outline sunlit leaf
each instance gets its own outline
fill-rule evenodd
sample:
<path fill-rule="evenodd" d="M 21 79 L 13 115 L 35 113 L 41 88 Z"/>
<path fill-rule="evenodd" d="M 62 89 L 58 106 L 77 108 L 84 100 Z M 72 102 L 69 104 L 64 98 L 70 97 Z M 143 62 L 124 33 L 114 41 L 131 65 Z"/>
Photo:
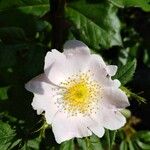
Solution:
<path fill-rule="evenodd" d="M 66 16 L 68 20 L 70 20 L 75 29 L 73 29 L 73 32 L 75 36 L 76 37 L 83 41 L 92 48 L 96 50 L 98 50 L 101 48 L 108 48 L 115 45 L 120 45 L 122 44 L 121 39 L 119 34 L 120 28 L 119 20 L 118 19 L 116 15 L 116 9 L 112 7 L 113 6 L 107 4 L 101 5 L 102 4 L 96 5 L 86 5 L 81 3 L 80 5 L 82 5 L 84 9 L 82 10 L 80 6 L 79 7 L 78 9 L 72 5 L 71 6 L 66 8 Z M 93 18 L 98 14 L 99 18 L 96 20 L 102 20 L 104 13 L 105 15 L 105 21 L 100 21 L 96 22 Z M 90 16 L 89 9 L 90 7 L 91 11 L 96 9 L 95 13 L 93 13 L 93 17 L 91 14 Z M 114 26 L 114 22 L 115 20 L 115 24 Z M 85 12 L 83 11 L 86 10 Z"/>
<path fill-rule="evenodd" d="M 114 4 L 120 7 L 140 7 L 141 8 L 145 11 L 150 11 L 150 1 L 148 0 L 108 0 L 110 1 Z"/>

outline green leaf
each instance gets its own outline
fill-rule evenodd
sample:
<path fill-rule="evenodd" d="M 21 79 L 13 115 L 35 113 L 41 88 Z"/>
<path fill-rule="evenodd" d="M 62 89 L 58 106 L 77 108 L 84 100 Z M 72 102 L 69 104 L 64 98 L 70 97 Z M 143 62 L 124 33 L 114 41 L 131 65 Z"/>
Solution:
<path fill-rule="evenodd" d="M 1 0 L 0 3 L 0 11 L 2 11 L 12 7 L 15 7 L 16 5 L 16 7 L 23 4 L 23 2 L 19 0 Z"/>
<path fill-rule="evenodd" d="M 19 11 L 25 14 L 31 14 L 35 16 L 41 17 L 45 15 L 49 10 L 49 8 L 50 8 L 48 4 L 40 4 L 40 5 L 26 6 L 18 7 L 18 10 L 21 10 Z"/>
<path fill-rule="evenodd" d="M 116 132 L 118 131 L 114 131 L 106 130 L 106 137 L 109 150 L 111 150 L 113 145 L 115 141 Z"/>
<path fill-rule="evenodd" d="M 30 37 L 35 38 L 36 30 L 35 25 L 36 27 L 36 22 L 37 18 L 31 15 L 24 14 L 19 11 L 15 9 L 11 10 L 10 8 L 9 10 L 1 12 L 0 15 L 0 27 L 4 27 L 2 28 L 9 27 L 14 27 L 18 28 L 23 29 L 23 32 L 24 30 L 26 36 L 32 38 Z M 11 39 L 10 42 L 12 43 Z M 20 34 L 20 31 L 19 32 Z"/>
<path fill-rule="evenodd" d="M 36 16 L 41 17 L 46 14 L 49 10 L 50 8 L 49 4 L 49 0 L 22 0 L 23 1 L 17 0 L 1 0 L 0 3 L 0 11 L 3 11 L 1 12 L 5 11 L 5 14 L 7 10 L 17 10 L 24 14 L 32 15 Z"/>
<path fill-rule="evenodd" d="M 44 30 L 47 30 L 45 31 L 50 32 L 52 28 L 51 24 L 49 22 L 41 20 L 38 20 L 37 23 L 36 27 L 38 32 L 40 32 Z"/>
<path fill-rule="evenodd" d="M 25 62 L 21 60 L 20 59 L 20 67 L 24 77 L 32 78 L 36 76 L 42 72 L 43 72 L 44 60 L 46 52 L 43 46 L 38 44 L 33 45 L 35 44 L 31 45 L 28 45 L 28 52 L 25 59 L 28 61 Z M 23 64 L 21 64 L 22 61 Z"/>
<path fill-rule="evenodd" d="M 130 51 L 129 47 L 122 49 L 119 51 L 119 55 L 118 58 L 119 62 L 121 65 L 125 65 L 127 63 L 129 55 L 129 49 Z"/>
<path fill-rule="evenodd" d="M 29 46 L 26 44 L 20 44 L 8 45 L 0 44 L 0 68 L 10 68 L 14 66 L 17 62 L 17 52 L 19 52 L 19 51 L 27 48 Z"/>
<path fill-rule="evenodd" d="M 8 126 L 8 124 L 1 121 L 0 122 L 0 150 L 8 150 L 8 149 L 11 145 L 16 134 L 15 135 L 15 130 L 13 130 L 10 126 L 9 124 Z"/>
<path fill-rule="evenodd" d="M 40 148 L 41 137 L 40 139 L 39 137 L 37 138 L 26 141 L 24 145 L 22 146 L 20 150 L 39 150 Z"/>
<path fill-rule="evenodd" d="M 128 145 L 127 141 L 122 141 L 120 145 L 120 146 L 119 150 L 128 150 Z"/>
<path fill-rule="evenodd" d="M 128 142 L 129 146 L 129 150 L 136 150 L 132 141 L 129 140 Z"/>
<path fill-rule="evenodd" d="M 143 150 L 150 150 L 150 143 L 145 143 L 139 140 L 136 141 L 139 147 Z"/>
<path fill-rule="evenodd" d="M 39 147 L 41 139 L 40 138 L 37 138 L 29 140 L 27 142 L 27 147 L 31 149 L 38 150 L 39 150 Z"/>
<path fill-rule="evenodd" d="M 148 11 L 149 13 L 150 9 L 150 0 L 108 0 L 111 2 L 115 5 L 116 5 L 123 8 L 124 7 L 139 7 L 143 9 L 144 11 Z"/>
<path fill-rule="evenodd" d="M 49 10 L 50 8 L 49 4 L 49 0 L 30 0 L 32 1 L 27 0 L 23 0 L 24 4 L 17 8 L 19 11 L 25 14 L 30 14 L 35 16 L 40 17 L 44 16 Z"/>
<path fill-rule="evenodd" d="M 110 133 L 110 142 L 111 150 L 115 142 L 116 134 L 117 131 L 116 130 L 114 131 L 109 131 Z"/>
<path fill-rule="evenodd" d="M 107 134 L 105 134 L 107 142 L 108 150 L 111 150 L 111 142 L 109 130 L 105 130 L 107 131 L 105 133 Z"/>
<path fill-rule="evenodd" d="M 100 1 L 96 3 L 89 3 L 88 1 L 84 0 L 79 0 L 81 1 L 77 1 L 69 3 L 68 6 L 74 9 L 82 14 L 86 17 L 91 20 L 96 24 L 106 31 L 107 33 L 112 34 L 117 42 L 122 43 L 120 35 L 120 22 L 117 16 L 117 13 L 118 9 L 112 5 L 106 2 L 102 2 Z M 104 18 L 106 19 L 103 19 Z"/>
<path fill-rule="evenodd" d="M 136 60 L 131 61 L 127 62 L 127 64 L 120 67 L 117 72 L 115 76 L 114 75 L 113 79 L 117 79 L 122 83 L 120 84 L 124 85 L 131 80 L 134 74 L 136 67 Z"/>
<path fill-rule="evenodd" d="M 60 150 L 75 150 L 74 140 L 72 138 L 71 140 L 63 142 L 60 147 Z"/>
<path fill-rule="evenodd" d="M 7 90 L 8 92 L 9 86 L 6 87 L 0 87 L 0 100 L 4 100 L 8 99 Z"/>
<path fill-rule="evenodd" d="M 145 65 L 146 63 L 147 67 L 149 67 L 150 69 L 150 51 L 147 49 L 144 50 L 144 54 L 143 61 Z"/>
<path fill-rule="evenodd" d="M 24 77 L 28 77 L 32 78 L 32 77 L 37 75 L 42 72 L 43 67 L 44 59 L 46 52 L 42 45 L 38 44 L 23 44 L 5 45 L 1 45 L 0 43 L 0 68 L 9 68 L 18 69 L 14 66 L 18 65 L 20 68 L 20 69 L 16 71 L 22 71 Z M 21 52 L 24 50 L 28 52 L 25 53 Z M 20 53 L 19 57 L 17 57 L 17 54 Z M 13 70 L 11 71 L 15 71 L 17 70 Z M 26 61 L 23 60 L 25 59 Z M 6 62 L 8 63 L 3 63 Z"/>
<path fill-rule="evenodd" d="M 74 28 L 72 28 L 72 31 L 76 38 L 78 38 L 83 41 L 93 49 L 98 50 L 101 48 L 109 48 L 115 45 L 120 45 L 122 44 L 121 39 L 119 34 L 120 28 L 119 20 L 118 19 L 116 15 L 117 10 L 111 5 L 106 4 L 104 5 L 98 4 L 100 5 L 84 5 L 84 2 L 82 5 L 84 9 L 83 10 L 79 8 L 74 8 L 72 7 L 74 3 L 69 7 L 67 7 L 65 11 L 66 17 L 72 24 Z M 96 9 L 97 11 L 93 15 L 88 15 L 90 11 L 89 10 L 90 8 L 92 12 Z M 101 21 L 97 22 L 95 20 L 103 20 L 103 17 L 107 18 L 105 22 Z M 100 17 L 99 18 L 94 20 L 93 18 L 98 15 Z M 104 16 L 102 15 L 107 14 Z M 82 4 L 78 5 L 79 6 Z M 80 11 L 77 10 L 79 9 Z M 88 10 L 88 14 L 87 12 Z M 115 25 L 114 23 L 115 21 Z"/>
<path fill-rule="evenodd" d="M 141 148 L 139 148 L 139 147 L 135 141 L 131 143 L 133 144 L 135 150 L 141 150 Z"/>
<path fill-rule="evenodd" d="M 87 146 L 86 139 L 82 139 L 78 138 L 77 141 L 79 146 L 81 150 L 87 150 Z"/>
<path fill-rule="evenodd" d="M 19 144 L 20 144 L 22 140 L 20 139 L 16 140 L 9 148 L 10 150 L 14 148 Z"/>
<path fill-rule="evenodd" d="M 29 0 L 31 1 L 27 0 L 1 0 L 0 3 L 0 11 L 6 10 L 12 8 L 16 8 L 24 6 L 34 6 L 35 4 L 35 6 L 43 4 L 48 4 L 49 2 L 49 0 Z"/>
<path fill-rule="evenodd" d="M 149 142 L 150 144 L 150 131 L 141 131 L 137 132 L 137 135 L 136 136 L 142 141 Z"/>
<path fill-rule="evenodd" d="M 78 144 L 81 150 L 103 150 L 103 148 L 99 138 L 97 136 L 93 135 L 92 136 L 88 138 L 89 137 L 82 139 L 77 139 Z"/>
<path fill-rule="evenodd" d="M 122 148 L 126 149 L 124 148 L 126 148 L 125 143 L 128 143 L 128 149 L 131 150 L 142 150 L 140 149 L 145 150 L 149 150 L 150 148 L 150 131 L 139 131 L 137 132 L 129 139 L 127 141 L 125 140 L 120 144 L 122 144 Z M 120 146 L 121 148 L 121 145 Z"/>
<path fill-rule="evenodd" d="M 29 0 L 31 1 L 27 0 L 22 0 L 22 1 L 24 5 L 29 5 L 27 6 L 33 5 L 44 4 L 48 4 L 49 2 L 49 0 Z"/>
<path fill-rule="evenodd" d="M 93 150 L 103 150 L 102 145 L 99 138 L 95 135 L 92 135 L 90 138 L 90 145 Z"/>
<path fill-rule="evenodd" d="M 19 40 L 19 41 L 22 40 L 22 41 L 26 39 L 26 36 L 22 28 L 16 27 L 4 27 L 0 28 L 0 36 L 1 40 L 5 41 L 4 42 L 8 41 L 8 40 L 12 42 L 12 41 Z"/>

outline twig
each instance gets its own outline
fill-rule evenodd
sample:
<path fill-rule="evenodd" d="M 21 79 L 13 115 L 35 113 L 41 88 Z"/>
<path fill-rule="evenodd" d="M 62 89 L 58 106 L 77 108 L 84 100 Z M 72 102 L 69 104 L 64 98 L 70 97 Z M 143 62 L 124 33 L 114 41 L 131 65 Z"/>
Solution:
<path fill-rule="evenodd" d="M 50 5 L 50 9 L 51 21 L 50 19 L 52 26 L 51 42 L 51 48 L 54 48 L 60 51 L 62 50 L 63 43 L 64 23 L 64 11 L 66 0 L 49 0 Z"/>

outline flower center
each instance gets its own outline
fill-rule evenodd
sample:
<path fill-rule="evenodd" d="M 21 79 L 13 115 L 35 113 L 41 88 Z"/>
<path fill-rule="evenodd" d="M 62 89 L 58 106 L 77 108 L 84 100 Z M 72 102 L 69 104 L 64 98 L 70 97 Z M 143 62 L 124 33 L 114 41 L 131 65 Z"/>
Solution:
<path fill-rule="evenodd" d="M 99 84 L 95 81 L 91 79 L 91 75 L 88 71 L 88 73 L 81 73 L 73 76 L 67 79 L 66 82 L 62 82 L 60 86 L 64 88 L 61 88 L 61 98 L 58 99 L 59 103 L 60 105 L 61 103 L 63 109 L 68 112 L 72 115 L 82 114 L 87 115 L 93 112 L 93 111 L 96 112 L 97 105 L 98 99 L 99 101 L 100 88 Z"/>
<path fill-rule="evenodd" d="M 69 87 L 68 88 L 65 93 L 64 96 L 64 100 L 70 101 L 70 102 L 75 104 L 77 103 L 81 103 L 85 101 L 85 100 L 89 98 L 91 93 L 90 92 L 90 86 L 89 88 L 87 84 L 84 80 L 82 81 L 83 80 L 79 81 L 80 82 L 74 84 Z"/>

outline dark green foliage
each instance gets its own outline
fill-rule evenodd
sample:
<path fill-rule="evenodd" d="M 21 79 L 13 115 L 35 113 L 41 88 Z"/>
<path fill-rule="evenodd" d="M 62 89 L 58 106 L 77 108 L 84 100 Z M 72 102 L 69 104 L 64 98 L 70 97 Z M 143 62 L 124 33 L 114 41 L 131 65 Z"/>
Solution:
<path fill-rule="evenodd" d="M 70 140 L 65 142 L 61 144 L 60 149 L 61 150 L 74 150 L 75 149 L 74 140 L 72 139 Z"/>
<path fill-rule="evenodd" d="M 80 149 L 83 150 L 88 150 L 86 149 L 91 150 L 103 150 L 102 145 L 99 138 L 97 136 L 93 135 L 89 138 L 87 137 L 88 138 L 81 139 L 77 139 L 78 144 Z"/>
<path fill-rule="evenodd" d="M 150 148 L 150 132 L 148 131 L 140 131 L 136 133 L 129 139 L 121 139 L 123 140 L 120 145 L 120 150 L 149 150 Z"/>
<path fill-rule="evenodd" d="M 114 80 L 116 77 L 116 79 L 120 79 L 119 80 L 122 84 L 123 85 L 130 81 L 132 78 L 134 74 L 136 67 L 136 60 L 132 60 L 134 61 L 127 62 L 127 64 L 120 67 L 118 71 L 117 70 L 117 74 L 114 76 Z"/>
<path fill-rule="evenodd" d="M 72 150 L 103 150 L 107 149 L 134 150 L 150 150 L 150 131 L 137 131 L 131 138 L 126 138 L 123 133 L 117 135 L 118 140 L 115 140 L 116 131 L 111 131 L 107 130 L 105 136 L 101 139 L 94 135 L 84 138 L 72 139 L 59 145 L 55 141 L 51 129 L 41 128 L 43 124 L 43 119 L 41 116 L 37 116 L 31 105 L 33 95 L 25 90 L 24 86 L 27 81 L 43 72 L 44 58 L 46 54 L 50 49 L 53 41 L 52 32 L 53 28 L 52 23 L 53 19 L 53 15 L 50 9 L 49 0 L 0 0 L 0 121 L 0 150 Z M 103 56 L 105 60 L 112 64 L 118 64 L 118 72 L 113 78 L 119 79 L 123 85 L 127 85 L 131 91 L 124 87 L 121 87 L 133 100 L 144 101 L 150 97 L 150 92 L 149 88 L 150 82 L 149 78 L 150 56 L 149 45 L 150 47 L 149 24 L 150 0 L 67 0 L 64 10 L 64 15 L 56 17 L 63 19 L 63 24 L 59 27 L 63 27 L 64 33 L 62 36 L 64 41 L 71 39 L 77 39 L 83 41 L 90 47 L 92 51 L 97 53 Z M 142 108 L 145 112 L 141 125 L 138 129 L 144 130 L 145 124 L 149 127 L 148 119 L 150 111 L 148 107 L 143 106 Z M 131 109 L 135 115 L 139 112 L 141 114 L 140 110 L 136 111 L 137 105 L 133 104 L 134 109 Z M 137 95 L 134 93 L 143 91 L 146 92 L 142 95 Z M 147 106 L 150 104 L 147 100 Z"/>

